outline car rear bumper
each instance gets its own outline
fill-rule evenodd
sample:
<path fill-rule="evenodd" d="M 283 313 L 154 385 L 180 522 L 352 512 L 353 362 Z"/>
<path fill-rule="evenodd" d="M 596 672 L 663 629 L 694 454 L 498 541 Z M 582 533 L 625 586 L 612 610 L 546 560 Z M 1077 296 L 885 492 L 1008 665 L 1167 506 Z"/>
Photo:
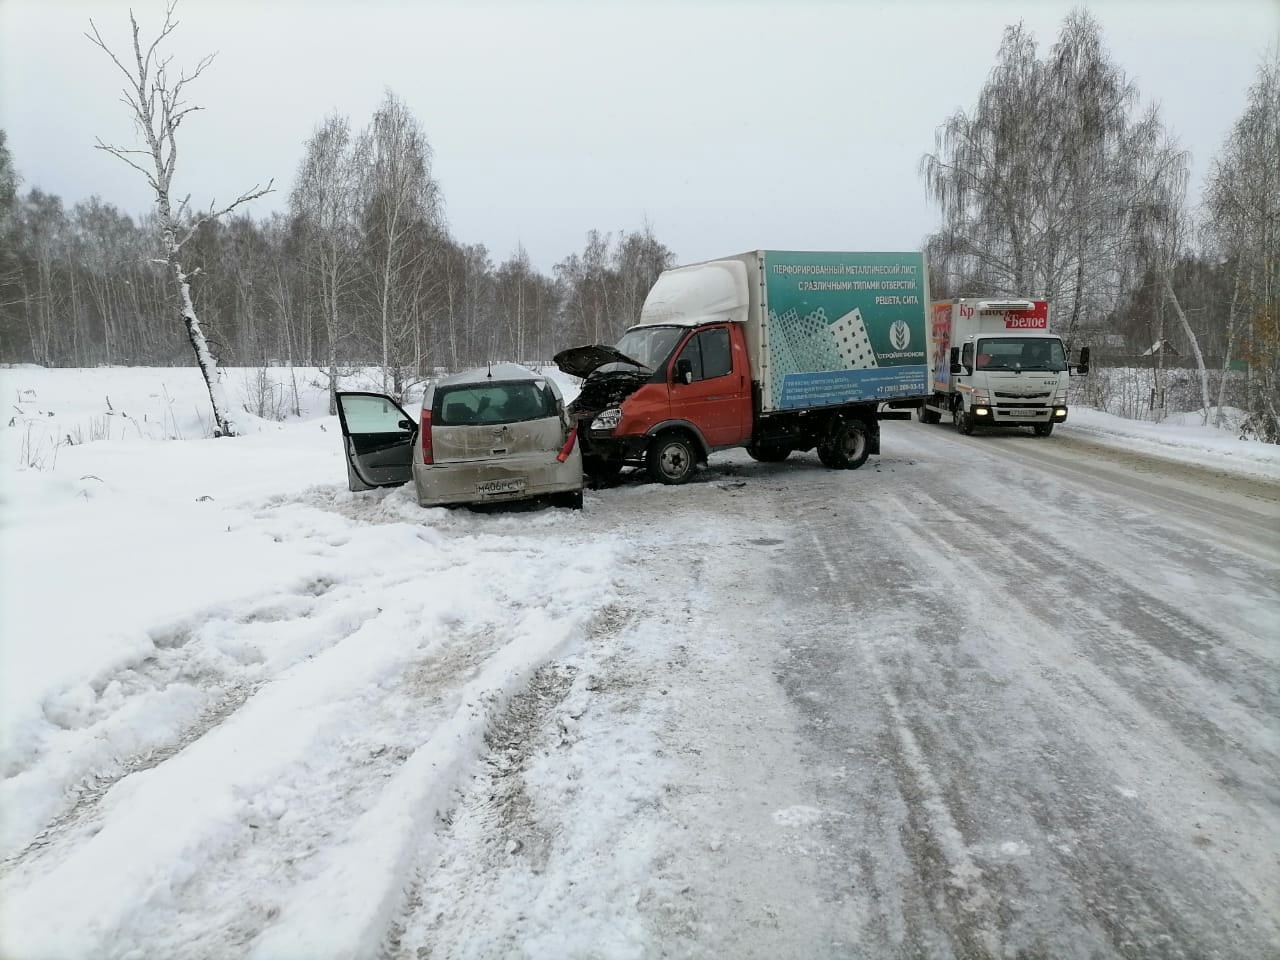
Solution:
<path fill-rule="evenodd" d="M 521 457 L 498 461 L 491 460 L 428 465 L 414 463 L 414 479 L 418 502 L 424 507 L 512 501 L 579 491 L 584 487 L 580 452 L 575 448 L 562 464 L 552 454 L 540 455 L 536 458 Z M 524 489 L 481 494 L 480 485 L 523 479 Z"/>

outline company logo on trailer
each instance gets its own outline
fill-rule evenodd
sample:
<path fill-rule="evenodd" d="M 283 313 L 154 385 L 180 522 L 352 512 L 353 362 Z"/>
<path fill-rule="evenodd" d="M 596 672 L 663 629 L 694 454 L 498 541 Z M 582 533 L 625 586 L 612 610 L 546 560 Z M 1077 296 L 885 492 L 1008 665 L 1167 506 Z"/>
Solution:
<path fill-rule="evenodd" d="M 898 320 L 892 326 L 890 330 L 890 336 L 891 342 L 894 348 L 899 351 L 905 350 L 910 342 L 910 330 L 908 324 L 903 320 Z"/>
<path fill-rule="evenodd" d="M 1047 317 L 1023 316 L 1011 316 L 1006 317 L 1005 326 L 1008 329 L 1043 329 L 1047 328 Z"/>
<path fill-rule="evenodd" d="M 1043 301 L 1034 301 L 1033 309 L 1026 311 L 1010 311 L 1005 316 L 1005 329 L 1047 329 L 1048 313 L 1048 302 Z"/>

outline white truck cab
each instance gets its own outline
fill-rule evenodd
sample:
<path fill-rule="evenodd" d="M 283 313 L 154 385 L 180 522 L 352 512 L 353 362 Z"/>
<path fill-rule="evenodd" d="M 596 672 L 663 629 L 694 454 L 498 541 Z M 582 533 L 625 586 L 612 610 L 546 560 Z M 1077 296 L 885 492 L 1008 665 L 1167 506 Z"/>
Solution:
<path fill-rule="evenodd" d="M 1014 299 L 961 299 L 933 302 L 931 319 L 933 339 L 932 393 L 918 409 L 921 421 L 937 424 L 944 414 L 950 414 L 959 432 L 972 435 L 976 427 L 1031 427 L 1037 436 L 1050 436 L 1054 425 L 1068 419 L 1067 392 L 1069 375 L 1088 373 L 1089 349 L 1083 348 L 1078 363 L 1071 363 L 1061 338 L 1049 330 L 1049 303 L 1044 300 Z"/>

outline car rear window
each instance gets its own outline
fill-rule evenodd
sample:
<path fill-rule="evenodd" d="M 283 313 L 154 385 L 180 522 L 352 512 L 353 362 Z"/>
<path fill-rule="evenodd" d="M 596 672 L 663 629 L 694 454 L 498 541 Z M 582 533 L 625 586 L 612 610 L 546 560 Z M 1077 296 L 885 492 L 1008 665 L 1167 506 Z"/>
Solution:
<path fill-rule="evenodd" d="M 555 397 L 550 388 L 542 381 L 523 381 L 506 383 L 487 383 L 444 388 L 437 392 L 434 422 L 440 426 L 481 425 L 516 422 L 558 416 Z"/>

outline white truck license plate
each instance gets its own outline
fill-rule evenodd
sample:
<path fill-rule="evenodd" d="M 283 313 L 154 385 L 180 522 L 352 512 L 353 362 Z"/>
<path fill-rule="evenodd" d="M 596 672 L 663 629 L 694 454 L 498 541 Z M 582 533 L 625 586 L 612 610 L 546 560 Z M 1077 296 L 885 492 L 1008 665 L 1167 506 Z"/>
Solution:
<path fill-rule="evenodd" d="M 526 487 L 526 478 L 521 477 L 487 481 L 478 483 L 476 488 L 478 495 L 495 495 L 522 492 Z"/>

